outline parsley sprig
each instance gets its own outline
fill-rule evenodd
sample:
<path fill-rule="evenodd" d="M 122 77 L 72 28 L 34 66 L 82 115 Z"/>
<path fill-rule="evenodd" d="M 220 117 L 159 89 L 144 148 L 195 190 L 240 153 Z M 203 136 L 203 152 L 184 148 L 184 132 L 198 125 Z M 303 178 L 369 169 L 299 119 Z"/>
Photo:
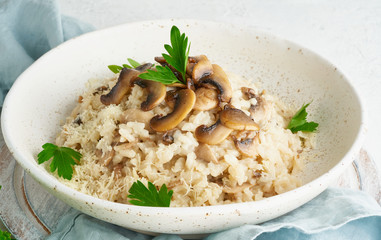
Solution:
<path fill-rule="evenodd" d="M 9 232 L 0 230 L 0 240 L 13 240 L 13 238 L 11 238 L 11 234 Z"/>
<path fill-rule="evenodd" d="M 119 73 L 123 68 L 135 68 L 141 65 L 140 63 L 130 58 L 127 58 L 128 61 L 130 65 L 126 64 L 121 65 L 123 66 L 115 65 L 109 65 L 108 67 L 111 71 L 115 73 Z"/>
<path fill-rule="evenodd" d="M 144 206 L 161 207 L 169 207 L 171 199 L 173 192 L 172 190 L 168 191 L 165 184 L 162 185 L 159 192 L 153 183 L 148 182 L 148 189 L 141 181 L 137 180 L 139 181 L 133 183 L 133 184 L 129 190 L 128 198 L 130 198 L 129 202 L 134 205 Z"/>
<path fill-rule="evenodd" d="M 184 34 L 186 33 L 181 34 L 179 29 L 175 26 L 172 26 L 170 36 L 171 46 L 167 44 L 164 45 L 165 49 L 167 50 L 168 54 L 162 54 L 162 55 L 167 62 L 169 64 L 175 68 L 175 69 L 181 73 L 183 80 L 184 84 L 186 81 L 186 67 L 188 60 L 189 53 L 190 47 L 190 42 L 188 45 L 188 37 Z"/>
<path fill-rule="evenodd" d="M 148 69 L 147 72 L 143 73 L 142 73 L 138 76 L 143 79 L 160 82 L 166 85 L 174 83 L 181 83 L 172 71 L 168 66 L 162 67 L 164 66 L 156 66 L 156 71 L 154 70 Z"/>
<path fill-rule="evenodd" d="M 306 110 L 306 108 L 311 104 L 310 103 L 303 105 L 301 109 L 293 116 L 287 128 L 291 130 L 293 134 L 299 131 L 310 132 L 314 132 L 317 128 L 319 124 L 315 122 L 307 122 L 306 119 L 308 114 Z"/>
<path fill-rule="evenodd" d="M 165 60 L 169 64 L 180 73 L 182 77 L 182 81 L 179 81 L 178 79 L 168 66 L 164 67 L 160 66 L 156 66 L 156 70 L 149 70 L 145 73 L 140 74 L 139 77 L 143 79 L 154 81 L 162 82 L 164 84 L 180 83 L 185 84 L 186 82 L 186 66 L 187 66 L 190 47 L 190 42 L 188 45 L 188 38 L 185 33 L 181 34 L 179 29 L 175 26 L 172 26 L 170 36 L 171 45 L 165 44 L 164 47 L 167 50 L 168 54 L 163 53 L 162 55 Z"/>
<path fill-rule="evenodd" d="M 182 81 L 179 80 L 171 69 L 167 66 L 164 67 L 159 65 L 156 66 L 155 69 L 149 69 L 145 72 L 140 74 L 139 77 L 143 79 L 160 82 L 166 85 L 174 83 L 186 84 L 186 66 L 187 66 L 190 47 L 190 41 L 188 44 L 188 37 L 183 33 L 181 34 L 179 29 L 175 26 L 172 26 L 170 35 L 170 39 L 171 45 L 165 44 L 164 47 L 168 54 L 164 53 L 162 55 L 166 62 L 170 65 L 181 74 Z M 123 68 L 137 68 L 141 64 L 132 59 L 128 58 L 127 60 L 132 65 L 124 64 L 122 66 L 116 65 L 109 65 L 108 67 L 111 71 L 115 73 L 119 73 Z"/>
<path fill-rule="evenodd" d="M 42 146 L 43 150 L 38 154 L 38 163 L 41 164 L 53 158 L 50 165 L 50 171 L 53 172 L 57 170 L 59 176 L 65 178 L 63 179 L 71 180 L 73 174 L 73 170 L 72 166 L 77 164 L 80 160 L 82 156 L 79 152 L 67 147 L 59 147 L 51 143 L 47 143 Z"/>

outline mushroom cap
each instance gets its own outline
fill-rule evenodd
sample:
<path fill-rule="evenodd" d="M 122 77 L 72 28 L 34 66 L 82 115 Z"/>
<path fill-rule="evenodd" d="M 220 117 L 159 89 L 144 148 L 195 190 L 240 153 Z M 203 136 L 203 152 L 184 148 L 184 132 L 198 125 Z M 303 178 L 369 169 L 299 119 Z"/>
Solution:
<path fill-rule="evenodd" d="M 165 99 L 166 93 L 166 86 L 162 83 L 154 81 L 146 80 L 138 78 L 138 79 L 133 82 L 143 88 L 146 88 L 148 93 L 147 96 L 146 100 L 141 104 L 141 109 L 144 111 L 149 111 L 156 107 L 158 105 Z"/>
<path fill-rule="evenodd" d="M 216 90 L 208 88 L 201 87 L 201 88 L 196 89 L 195 93 L 196 95 L 196 100 L 195 104 L 193 108 L 194 110 L 205 111 L 212 109 L 218 106 L 218 98 Z"/>
<path fill-rule="evenodd" d="M 158 115 L 152 118 L 150 122 L 150 125 L 152 129 L 159 132 L 163 132 L 168 131 L 176 127 L 179 123 L 185 119 L 188 114 L 193 108 L 196 98 L 195 94 L 192 90 L 188 89 L 180 89 L 177 93 L 175 104 L 172 112 L 165 116 L 160 116 Z"/>
<path fill-rule="evenodd" d="M 105 105 L 116 104 L 120 104 L 120 103 L 125 95 L 130 91 L 133 84 L 133 83 L 141 72 L 145 71 L 153 65 L 151 63 L 147 63 L 140 66 L 139 66 L 135 69 L 123 68 L 121 71 L 116 84 L 110 91 L 109 93 L 105 95 L 101 95 L 100 99 L 103 104 Z"/>
<path fill-rule="evenodd" d="M 257 147 L 259 144 L 259 139 L 257 134 L 254 138 L 248 138 L 240 140 L 233 138 L 236 148 L 245 156 L 254 158 L 255 156 L 256 158 L 259 154 L 258 153 Z"/>
<path fill-rule="evenodd" d="M 200 56 L 193 57 L 195 61 L 195 63 L 193 67 L 194 68 L 190 70 L 193 72 L 191 74 L 192 78 L 196 84 L 202 77 L 203 77 L 207 76 L 213 73 L 213 67 L 211 63 L 208 58 L 204 55 L 198 55 Z M 191 62 L 193 61 L 188 61 Z"/>
<path fill-rule="evenodd" d="M 165 101 L 170 108 L 173 109 L 175 105 L 177 93 L 178 90 L 170 90 L 168 91 L 167 92 L 165 97 Z"/>
<path fill-rule="evenodd" d="M 220 112 L 220 120 L 223 125 L 231 129 L 238 130 L 250 130 L 254 131 L 259 130 L 259 126 L 251 117 L 247 115 L 241 110 L 235 108 L 231 108 L 230 107 L 226 108 Z"/>
<path fill-rule="evenodd" d="M 203 160 L 207 162 L 219 163 L 218 162 L 218 161 L 214 154 L 209 145 L 202 143 L 195 148 L 195 153 L 198 159 Z"/>
<path fill-rule="evenodd" d="M 205 87 L 216 87 L 219 92 L 219 99 L 223 102 L 228 102 L 231 100 L 232 96 L 232 88 L 229 80 L 226 74 L 220 66 L 216 64 L 213 64 L 213 73 L 207 77 L 203 78 L 198 81 L 198 84 Z"/>
<path fill-rule="evenodd" d="M 152 112 L 148 111 L 144 111 L 140 109 L 133 108 L 129 108 L 122 113 L 121 122 L 121 123 L 134 122 L 140 122 L 145 124 L 145 129 L 151 132 L 152 131 L 150 128 L 149 123 L 153 116 L 155 115 Z"/>
<path fill-rule="evenodd" d="M 202 125 L 196 128 L 195 132 L 195 136 L 198 141 L 202 143 L 205 143 L 211 145 L 219 144 L 227 138 L 233 130 L 229 128 L 228 128 L 221 124 L 220 120 L 219 119 L 216 123 L 210 126 Z"/>
<path fill-rule="evenodd" d="M 120 104 L 120 103 L 125 95 L 130 91 L 132 84 L 132 83 L 137 77 L 140 73 L 140 72 L 134 69 L 123 68 L 121 71 L 116 84 L 110 91 L 109 93 L 105 95 L 101 95 L 100 99 L 103 104 L 105 105 L 116 104 Z"/>

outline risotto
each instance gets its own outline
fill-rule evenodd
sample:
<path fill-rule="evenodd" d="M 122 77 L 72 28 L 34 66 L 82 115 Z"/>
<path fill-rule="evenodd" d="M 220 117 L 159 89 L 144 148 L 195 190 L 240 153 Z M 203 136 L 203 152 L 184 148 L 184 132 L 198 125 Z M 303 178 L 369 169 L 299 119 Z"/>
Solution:
<path fill-rule="evenodd" d="M 78 150 L 83 156 L 79 164 L 75 166 L 72 180 L 58 179 L 67 185 L 81 192 L 106 200 L 128 204 L 128 192 L 133 183 L 139 180 L 145 184 L 151 182 L 158 187 L 164 184 L 173 191 L 171 207 L 202 206 L 253 201 L 280 194 L 300 186 L 301 182 L 296 176 L 303 167 L 303 160 L 299 154 L 311 148 L 310 139 L 312 135 L 300 132 L 294 134 L 286 127 L 296 110 L 284 104 L 275 97 L 260 89 L 252 82 L 233 74 L 225 74 L 218 65 L 213 65 L 214 77 L 228 79 L 227 83 L 216 85 L 200 78 L 197 84 L 185 86 L 151 86 L 143 82 L 132 84 L 123 94 L 119 94 L 122 76 L 130 74 L 127 69 L 111 79 L 89 80 L 86 92 L 78 98 L 78 104 L 67 119 L 56 139 L 56 144 Z M 163 90 L 165 100 L 158 100 L 152 108 L 153 99 L 157 100 Z M 138 70 L 143 71 L 147 68 L 142 65 Z M 115 104 L 115 98 L 119 98 Z"/>

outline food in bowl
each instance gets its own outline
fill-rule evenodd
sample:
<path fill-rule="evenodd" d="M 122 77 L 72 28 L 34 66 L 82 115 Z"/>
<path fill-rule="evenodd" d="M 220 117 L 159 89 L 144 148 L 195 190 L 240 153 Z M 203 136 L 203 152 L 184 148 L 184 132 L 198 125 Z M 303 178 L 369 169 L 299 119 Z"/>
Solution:
<path fill-rule="evenodd" d="M 211 63 L 205 55 L 186 58 L 186 68 L 182 73 L 172 66 L 164 56 L 154 59 L 163 66 L 154 68 L 151 63 L 139 64 L 131 68 L 121 66 L 119 74 L 110 79 L 93 79 L 88 82 L 88 90 L 79 97 L 78 104 L 67 119 L 56 140 L 56 144 L 78 150 L 83 156 L 79 163 L 74 166 L 74 174 L 70 180 L 60 179 L 65 184 L 79 191 L 99 198 L 121 203 L 129 203 L 129 192 L 134 183 L 139 180 L 145 184 L 150 182 L 157 186 L 164 185 L 173 192 L 171 203 L 171 207 L 196 206 L 205 206 L 258 200 L 285 192 L 300 186 L 300 181 L 297 177 L 297 172 L 303 169 L 303 159 L 299 156 L 303 151 L 307 151 L 313 147 L 313 134 L 288 129 L 296 110 L 284 104 L 280 100 L 260 89 L 251 81 L 242 78 L 238 75 L 227 73 L 219 66 Z M 161 73 L 169 68 L 179 82 L 164 83 L 142 78 L 146 74 Z M 305 106 L 297 113 L 305 114 Z"/>

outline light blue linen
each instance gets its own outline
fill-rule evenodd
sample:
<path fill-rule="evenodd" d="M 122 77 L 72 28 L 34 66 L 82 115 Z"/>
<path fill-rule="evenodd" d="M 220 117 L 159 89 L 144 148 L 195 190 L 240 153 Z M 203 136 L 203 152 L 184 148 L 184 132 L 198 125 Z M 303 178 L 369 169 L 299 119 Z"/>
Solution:
<path fill-rule="evenodd" d="M 298 209 L 274 220 L 258 225 L 247 225 L 217 233 L 209 235 L 206 240 L 216 240 L 253 239 L 260 240 L 269 239 L 298 240 L 310 239 L 381 240 L 381 209 L 375 200 L 363 192 L 346 189 L 328 189 L 316 198 Z M 0 107 L 5 95 L 19 74 L 34 62 L 39 57 L 52 48 L 57 46 L 66 40 L 85 32 L 93 30 L 91 26 L 68 17 L 61 16 L 57 3 L 53 0 L 0 0 Z M 63 217 L 48 240 L 74 240 L 80 239 L 85 240 L 111 239 L 122 240 L 132 239 L 141 240 L 149 239 L 162 240 L 182 239 L 175 235 L 162 235 L 155 237 L 143 235 L 90 217 L 73 209 Z"/>
<path fill-rule="evenodd" d="M 301 207 L 283 216 L 259 225 L 247 225 L 217 233 L 210 234 L 205 240 L 241 240 L 245 239 L 268 240 L 315 240 L 319 239 L 350 240 L 381 240 L 381 208 L 376 201 L 367 194 L 363 192 L 349 189 L 333 188 L 329 188 L 317 197 Z M 138 239 L 171 240 L 183 239 L 175 235 L 169 235 L 163 234 L 156 237 L 152 237 L 127 230 L 109 223 L 106 223 L 74 210 L 67 214 L 59 223 L 55 231 L 47 240 L 63 240 L 86 239 L 96 240 L 107 239 L 130 240 Z"/>
<path fill-rule="evenodd" d="M 0 0 L 0 107 L 3 105 L 3 101 L 6 94 L 18 76 L 38 58 L 51 49 L 69 39 L 94 29 L 91 25 L 83 23 L 69 17 L 61 16 L 56 0 Z"/>

